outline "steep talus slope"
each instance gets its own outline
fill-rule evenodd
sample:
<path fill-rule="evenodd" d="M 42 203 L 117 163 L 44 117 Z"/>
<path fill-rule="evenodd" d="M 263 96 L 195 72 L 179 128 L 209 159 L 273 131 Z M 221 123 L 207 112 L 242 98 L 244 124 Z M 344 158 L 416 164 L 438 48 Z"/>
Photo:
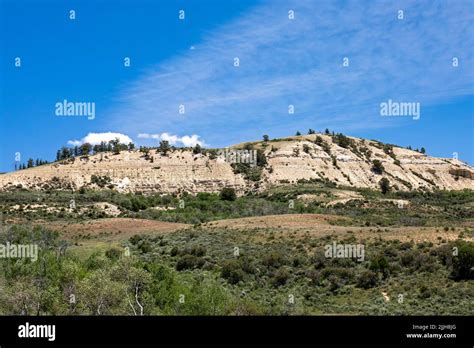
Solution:
<path fill-rule="evenodd" d="M 109 152 L 71 159 L 0 175 L 0 190 L 25 189 L 31 190 L 70 189 L 78 190 L 82 187 L 95 189 L 110 188 L 125 192 L 157 192 L 168 193 L 191 192 L 217 192 L 223 187 L 233 187 L 240 194 L 250 191 L 260 191 L 272 185 L 282 185 L 304 179 L 314 181 L 329 181 L 343 186 L 378 188 L 380 179 L 385 176 L 396 190 L 407 190 L 425 188 L 430 190 L 437 189 L 459 190 L 467 188 L 474 189 L 474 169 L 465 163 L 455 159 L 445 159 L 430 157 L 418 152 L 394 146 L 385 145 L 379 142 L 351 137 L 345 137 L 344 142 L 339 142 L 337 138 L 329 135 L 313 134 L 269 141 L 234 145 L 233 149 L 243 148 L 246 144 L 263 152 L 266 158 L 267 164 L 260 167 L 261 177 L 256 181 L 248 180 L 243 173 L 235 173 L 234 169 L 222 155 L 216 157 L 208 153 L 195 154 L 189 149 L 177 149 L 164 156 L 153 148 L 148 158 L 140 151 L 122 151 L 119 155 Z M 381 174 L 374 174 L 373 167 L 373 160 L 380 161 L 384 169 Z"/>

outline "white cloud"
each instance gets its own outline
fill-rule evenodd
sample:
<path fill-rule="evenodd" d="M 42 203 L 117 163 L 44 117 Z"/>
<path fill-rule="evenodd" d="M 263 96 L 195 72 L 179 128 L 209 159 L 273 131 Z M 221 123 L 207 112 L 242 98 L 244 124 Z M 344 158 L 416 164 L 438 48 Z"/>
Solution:
<path fill-rule="evenodd" d="M 69 140 L 67 143 L 69 144 L 67 145 L 78 146 L 82 145 L 82 142 L 78 140 Z"/>
<path fill-rule="evenodd" d="M 198 144 L 201 146 L 207 146 L 203 140 L 199 140 L 200 136 L 195 134 L 191 135 L 192 136 L 185 135 L 181 137 L 176 135 L 172 135 L 165 132 L 160 134 L 156 134 L 140 133 L 137 138 L 146 139 L 152 139 L 160 141 L 161 140 L 168 141 L 172 145 L 181 144 L 186 147 L 193 147 Z"/>
<path fill-rule="evenodd" d="M 139 135 L 138 133 L 138 138 L 145 139 L 152 139 L 159 140 L 160 138 L 160 134 L 154 134 L 140 133 Z"/>
<path fill-rule="evenodd" d="M 107 142 L 114 139 L 119 138 L 120 143 L 127 144 L 134 141 L 130 137 L 124 134 L 120 133 L 106 132 L 101 133 L 90 133 L 86 136 L 80 140 L 72 140 L 68 141 L 68 144 L 74 146 L 79 146 L 85 143 L 88 143 L 92 145 L 96 145 L 102 142 Z"/>

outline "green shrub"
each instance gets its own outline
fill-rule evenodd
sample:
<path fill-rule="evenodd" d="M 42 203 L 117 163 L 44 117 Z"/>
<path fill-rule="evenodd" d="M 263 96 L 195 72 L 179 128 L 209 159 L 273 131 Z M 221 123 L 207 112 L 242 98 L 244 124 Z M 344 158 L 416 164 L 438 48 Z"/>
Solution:
<path fill-rule="evenodd" d="M 95 184 L 100 187 L 103 188 L 111 183 L 111 178 L 107 176 L 102 176 L 92 175 L 91 178 L 91 184 Z"/>
<path fill-rule="evenodd" d="M 195 256 L 200 257 L 204 256 L 206 253 L 206 248 L 200 245 L 196 245 L 189 248 L 185 248 L 180 254 L 186 255 L 186 254 Z"/>
<path fill-rule="evenodd" d="M 426 285 L 422 285 L 419 289 L 419 297 L 423 299 L 427 299 L 427 298 L 431 297 L 432 293 L 432 291 Z"/>
<path fill-rule="evenodd" d="M 179 250 L 175 245 L 170 251 L 170 256 L 174 257 L 175 256 L 178 254 Z"/>
<path fill-rule="evenodd" d="M 281 268 L 277 270 L 273 278 L 272 279 L 272 284 L 275 286 L 281 286 L 286 284 L 290 276 L 289 272 L 285 269 L 283 268 Z"/>
<path fill-rule="evenodd" d="M 372 162 L 372 166 L 371 170 L 376 174 L 382 174 L 384 172 L 384 168 L 380 160 L 373 160 Z"/>
<path fill-rule="evenodd" d="M 112 249 L 108 249 L 105 253 L 106 257 L 112 260 L 118 260 L 122 254 L 122 252 L 120 249 L 116 248 L 110 248 Z"/>
<path fill-rule="evenodd" d="M 188 255 L 185 255 L 179 259 L 176 265 L 176 270 L 179 271 L 190 269 L 202 268 L 205 262 L 202 258 L 196 257 L 197 256 L 186 254 Z"/>
<path fill-rule="evenodd" d="M 467 242 L 457 242 L 458 251 L 458 255 L 453 257 L 453 264 L 452 275 L 454 279 L 459 280 L 470 280 L 474 279 L 474 244 Z"/>
<path fill-rule="evenodd" d="M 151 252 L 152 250 L 152 246 L 151 242 L 145 239 L 141 239 L 137 244 L 138 250 L 145 254 Z"/>
<path fill-rule="evenodd" d="M 377 273 L 374 272 L 369 270 L 364 270 L 359 276 L 357 280 L 357 286 L 361 288 L 366 289 L 372 288 L 376 286 L 378 282 L 378 278 Z"/>
<path fill-rule="evenodd" d="M 239 282 L 244 280 L 245 274 L 241 267 L 240 263 L 236 260 L 227 260 L 223 265 L 221 272 L 221 276 L 225 279 L 230 283 L 232 284 L 236 284 Z"/>
<path fill-rule="evenodd" d="M 382 194 L 387 194 L 391 189 L 389 180 L 386 178 L 382 178 L 379 182 L 379 184 Z"/>
<path fill-rule="evenodd" d="M 325 268 L 321 271 L 321 275 L 324 279 L 328 279 L 332 277 L 336 277 L 338 279 L 338 283 L 341 285 L 347 284 L 351 282 L 354 276 L 353 270 L 342 267 L 328 267 L 326 268 Z"/>
<path fill-rule="evenodd" d="M 230 201 L 235 201 L 237 197 L 236 198 L 236 194 L 234 188 L 231 188 L 225 187 L 221 190 L 220 194 L 220 198 L 221 200 Z"/>
<path fill-rule="evenodd" d="M 352 140 L 341 133 L 336 134 L 338 135 L 333 136 L 333 142 L 334 142 L 341 147 L 346 148 L 347 148 L 351 145 L 352 141 Z"/>
<path fill-rule="evenodd" d="M 402 266 L 407 267 L 409 267 L 413 265 L 414 263 L 416 252 L 412 251 L 409 251 L 402 254 L 401 257 L 400 261 Z"/>
<path fill-rule="evenodd" d="M 320 285 L 322 280 L 321 272 L 316 270 L 311 270 L 306 273 L 306 276 L 310 279 L 312 284 L 315 285 Z"/>
<path fill-rule="evenodd" d="M 389 265 L 387 260 L 384 256 L 380 255 L 373 258 L 370 263 L 369 269 L 375 272 L 381 272 L 384 276 L 384 277 L 388 276 L 389 270 Z"/>
<path fill-rule="evenodd" d="M 261 263 L 269 268 L 278 268 L 284 264 L 285 260 L 284 256 L 280 253 L 275 251 L 272 251 L 264 256 Z"/>

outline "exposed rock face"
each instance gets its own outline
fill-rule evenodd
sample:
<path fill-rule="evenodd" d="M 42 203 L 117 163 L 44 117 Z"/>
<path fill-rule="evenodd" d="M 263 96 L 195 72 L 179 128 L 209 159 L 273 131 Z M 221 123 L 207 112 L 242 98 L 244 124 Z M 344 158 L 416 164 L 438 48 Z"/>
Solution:
<path fill-rule="evenodd" d="M 338 145 L 332 136 L 319 134 L 293 137 L 273 141 L 252 143 L 255 149 L 263 150 L 268 163 L 262 168 L 261 179 L 257 182 L 248 180 L 241 174 L 235 174 L 231 164 L 222 156 L 214 158 L 208 154 L 194 154 L 189 150 L 176 150 L 165 156 L 152 149 L 148 159 L 140 151 L 123 151 L 119 154 L 105 153 L 92 155 L 87 158 L 77 158 L 10 173 L 0 175 L 0 190 L 22 188 L 30 190 L 69 189 L 77 190 L 82 187 L 98 189 L 110 188 L 123 192 L 165 193 L 196 192 L 216 192 L 225 187 L 232 187 L 240 194 L 245 192 L 262 190 L 270 186 L 296 182 L 301 179 L 330 181 L 340 185 L 358 187 L 378 188 L 380 179 L 385 176 L 395 189 L 404 190 L 424 188 L 431 190 L 438 188 L 451 190 L 474 189 L 474 169 L 465 163 L 454 159 L 433 158 L 412 150 L 396 147 L 388 147 L 378 142 L 349 137 L 350 144 Z M 384 168 L 382 174 L 374 174 L 373 167 L 373 160 L 379 160 Z M 237 145 L 232 148 L 238 148 L 243 145 Z"/>
<path fill-rule="evenodd" d="M 388 154 L 384 150 L 384 144 L 373 141 L 350 137 L 352 145 L 345 148 L 333 143 L 333 137 L 324 135 L 317 135 L 324 141 L 325 146 L 315 144 L 316 135 L 309 135 L 305 136 L 295 137 L 277 143 L 278 151 L 268 151 L 267 160 L 273 168 L 273 172 L 267 176 L 269 182 L 274 183 L 281 181 L 295 182 L 299 179 L 327 179 L 340 185 L 349 186 L 375 188 L 379 187 L 378 181 L 383 177 L 387 177 L 392 186 L 396 186 L 401 190 L 407 190 L 420 188 L 457 190 L 466 188 L 474 190 L 474 169 L 465 163 L 455 159 L 446 159 L 430 157 L 415 151 L 393 146 Z M 380 161 L 385 171 L 380 175 L 375 174 L 372 169 L 374 160 Z M 275 146 L 274 142 L 268 147 Z"/>
<path fill-rule="evenodd" d="M 77 158 L 73 160 L 63 161 L 11 173 L 0 175 L 0 189 L 15 187 L 19 185 L 24 188 L 34 190 L 61 189 L 72 189 L 77 190 L 82 187 L 91 188 L 113 188 L 122 192 L 161 192 L 165 193 L 192 192 L 211 192 L 218 191 L 223 187 L 234 187 L 237 191 L 241 191 L 246 187 L 246 183 L 242 176 L 234 175 L 232 167 L 222 159 L 213 160 L 202 154 L 193 155 L 192 151 L 182 151 L 178 150 L 165 156 L 156 153 L 156 150 L 151 150 L 150 159 L 145 159 L 144 154 L 137 151 L 123 151 L 119 154 L 115 155 L 109 152 L 90 156 L 86 158 Z M 93 176 L 97 176 L 100 180 L 94 180 Z"/>

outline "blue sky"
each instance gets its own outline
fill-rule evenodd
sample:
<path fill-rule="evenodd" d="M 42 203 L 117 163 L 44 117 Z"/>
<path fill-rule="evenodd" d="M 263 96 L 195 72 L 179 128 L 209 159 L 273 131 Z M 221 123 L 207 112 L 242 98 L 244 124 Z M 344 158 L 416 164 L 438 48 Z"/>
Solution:
<path fill-rule="evenodd" d="M 29 157 L 53 160 L 57 149 L 64 145 L 108 137 L 88 134 L 112 132 L 126 135 L 139 145 L 156 144 L 159 139 L 168 139 L 178 146 L 200 143 L 218 148 L 247 140 L 258 140 L 266 133 L 272 138 L 293 135 L 297 131 L 330 129 L 348 134 L 416 148 L 424 146 L 431 156 L 450 157 L 457 151 L 460 159 L 474 164 L 474 3 L 468 0 L 446 1 L 330 1 L 318 0 L 270 1 L 168 0 L 86 1 L 0 0 L 0 171 L 12 170 L 16 152 L 20 152 L 24 163 Z M 408 117 L 381 117 L 379 104 L 388 100 L 420 103 L 421 114 L 418 120 Z M 64 100 L 75 102 L 94 102 L 96 107 L 96 118 L 55 116 L 55 104 Z M 124 57 L 130 57 L 131 67 L 124 67 Z M 185 20 L 178 19 L 180 9 L 185 11 Z M 69 19 L 69 10 L 77 12 L 74 20 Z M 21 58 L 21 67 L 15 67 L 15 57 Z M 288 105 L 294 105 L 294 114 L 288 114 Z M 294 19 L 287 18 L 290 10 L 294 10 Z M 349 58 L 349 66 L 343 66 L 344 57 Z M 458 66 L 453 66 L 453 57 L 458 59 Z M 180 104 L 184 106 L 185 114 L 179 112 Z M 236 56 L 241 64 L 233 66 Z"/>

